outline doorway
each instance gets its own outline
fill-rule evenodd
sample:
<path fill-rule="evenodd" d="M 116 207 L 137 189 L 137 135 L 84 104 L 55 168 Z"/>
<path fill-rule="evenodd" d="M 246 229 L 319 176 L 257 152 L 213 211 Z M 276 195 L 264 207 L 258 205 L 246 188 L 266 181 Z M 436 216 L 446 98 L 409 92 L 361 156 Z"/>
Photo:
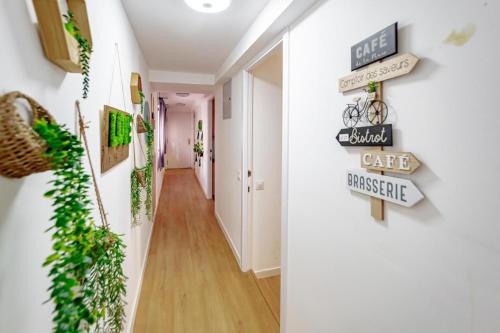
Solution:
<path fill-rule="evenodd" d="M 211 117 L 212 125 L 211 123 L 212 129 L 211 127 L 212 138 L 211 145 L 212 143 L 211 152 L 211 159 L 212 167 L 211 176 L 212 182 L 211 180 L 212 186 L 212 199 L 215 200 L 215 133 L 216 129 L 215 122 L 216 124 L 215 111 L 215 99 L 214 97 L 211 101 Z"/>
<path fill-rule="evenodd" d="M 281 264 L 282 185 L 283 131 L 283 46 L 280 42 L 248 70 L 248 97 L 247 132 L 248 136 L 247 143 L 248 182 L 247 211 L 249 238 L 248 254 L 249 267 L 252 271 L 261 292 L 278 322 L 280 318 L 280 286 Z"/>
<path fill-rule="evenodd" d="M 192 168 L 193 135 L 193 113 L 184 111 L 170 111 L 166 113 L 168 118 L 167 125 L 167 169 Z"/>

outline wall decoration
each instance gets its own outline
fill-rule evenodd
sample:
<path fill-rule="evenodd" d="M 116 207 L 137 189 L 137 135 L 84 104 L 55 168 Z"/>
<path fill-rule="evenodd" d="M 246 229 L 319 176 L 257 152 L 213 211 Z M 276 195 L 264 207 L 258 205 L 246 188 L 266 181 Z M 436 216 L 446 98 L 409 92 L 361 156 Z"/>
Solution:
<path fill-rule="evenodd" d="M 34 8 L 37 16 L 40 35 L 46 57 L 52 62 L 67 72 L 78 73 L 82 73 L 82 67 L 80 64 L 80 47 L 79 43 L 69 31 L 65 27 L 63 20 L 63 15 L 60 8 L 58 0 L 33 0 Z M 80 36 L 86 40 L 91 50 L 92 46 L 92 41 L 85 0 L 67 0 L 68 9 L 74 15 L 74 21 L 78 22 L 78 31 Z"/>
<path fill-rule="evenodd" d="M 136 118 L 136 130 L 138 134 L 147 133 L 147 130 L 145 125 L 145 121 L 141 115 L 137 115 Z"/>
<path fill-rule="evenodd" d="M 83 91 L 82 95 L 83 99 L 87 99 L 88 95 L 90 83 L 90 58 L 92 51 L 92 47 L 88 40 L 83 36 L 78 26 L 78 23 L 75 18 L 73 12 L 69 10 L 67 14 L 63 15 L 66 21 L 65 28 L 70 34 L 78 43 L 79 47 L 79 62 L 81 67 L 83 79 Z"/>
<path fill-rule="evenodd" d="M 407 174 L 411 174 L 420 167 L 420 163 L 412 153 L 406 152 L 369 151 L 364 151 L 361 155 L 361 166 L 366 169 L 371 170 Z"/>
<path fill-rule="evenodd" d="M 397 32 L 397 21 L 389 26 L 376 33 L 351 47 L 351 71 L 355 70 L 377 61 L 398 53 Z"/>
<path fill-rule="evenodd" d="M 131 99 L 133 104 L 142 104 L 143 98 L 142 96 L 144 96 L 142 93 L 142 80 L 140 74 L 132 71 L 131 76 L 130 85 L 131 95 Z"/>
<path fill-rule="evenodd" d="M 361 127 L 345 128 L 340 130 L 336 137 L 337 141 L 343 146 L 393 146 L 392 124 L 387 124 L 385 125 L 381 125 Z"/>
<path fill-rule="evenodd" d="M 90 326 L 97 332 L 110 332 L 117 333 L 122 331 L 125 319 L 126 278 L 122 269 L 125 258 L 123 238 L 112 231 L 106 217 L 91 161 L 85 131 L 85 125 L 77 103 L 80 132 L 84 140 L 85 150 L 79 138 L 72 134 L 64 127 L 45 119 L 37 120 L 32 128 L 46 141 L 48 149 L 42 154 L 51 161 L 51 167 L 54 171 L 55 179 L 50 182 L 51 188 L 44 196 L 53 200 L 54 214 L 51 219 L 53 226 L 46 231 L 51 233 L 53 253 L 47 257 L 42 266 L 49 267 L 50 289 L 50 300 L 54 303 L 53 324 L 53 332 L 85 332 Z M 102 225 L 97 226 L 91 218 L 91 204 L 88 191 L 91 178 L 95 189 Z M 92 178 L 85 170 L 83 160 L 84 153 L 87 152 Z"/>
<path fill-rule="evenodd" d="M 351 190 L 401 205 L 403 206 L 410 207 L 414 205 L 424 198 L 423 194 L 418 189 L 410 180 L 386 176 L 366 172 L 362 170 L 347 170 L 347 187 Z"/>
<path fill-rule="evenodd" d="M 398 77 L 410 73 L 416 65 L 419 60 L 420 59 L 409 53 L 407 53 L 402 55 L 396 56 L 380 63 L 378 63 L 353 73 L 340 79 L 338 88 L 340 93 L 366 86 L 371 81 L 380 82 Z"/>
<path fill-rule="evenodd" d="M 123 111 L 119 110 L 105 104 L 104 109 L 102 128 L 101 147 L 101 172 L 106 172 L 116 165 L 125 160 L 129 157 L 129 145 L 131 141 L 131 115 Z"/>
<path fill-rule="evenodd" d="M 42 155 L 47 149 L 46 141 L 41 138 L 32 128 L 33 124 L 38 121 L 44 119 L 49 122 L 55 122 L 47 110 L 43 108 L 40 104 L 30 97 L 20 92 L 11 92 L 0 97 L 0 175 L 12 178 L 21 178 L 34 173 L 43 172 L 47 171 L 51 169 L 51 164 L 49 160 Z M 27 123 L 20 115 L 15 104 L 18 99 L 23 99 L 27 101 L 32 115 L 32 119 L 31 124 Z"/>
<path fill-rule="evenodd" d="M 376 98 L 376 92 L 372 92 L 367 94 L 364 101 L 360 104 L 361 97 L 356 97 L 352 100 L 357 104 L 347 104 L 347 106 L 344 110 L 342 115 L 344 123 L 346 127 L 355 127 L 361 119 L 366 119 L 370 123 L 374 125 L 378 125 L 383 124 L 387 117 L 388 111 L 387 105 L 381 100 Z"/>

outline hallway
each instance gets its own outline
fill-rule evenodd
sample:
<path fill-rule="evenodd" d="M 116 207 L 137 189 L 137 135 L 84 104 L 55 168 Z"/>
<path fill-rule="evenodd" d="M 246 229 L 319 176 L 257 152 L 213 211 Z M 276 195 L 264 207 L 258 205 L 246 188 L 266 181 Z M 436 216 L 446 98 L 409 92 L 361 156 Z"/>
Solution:
<path fill-rule="evenodd" d="M 134 333 L 166 333 L 171 332 L 184 333 L 215 333 L 254 332 L 258 333 L 279 332 L 279 327 L 250 273 L 242 273 L 215 219 L 213 202 L 206 199 L 191 169 L 167 170 L 165 178 L 152 237 L 150 250 L 134 327 Z"/>

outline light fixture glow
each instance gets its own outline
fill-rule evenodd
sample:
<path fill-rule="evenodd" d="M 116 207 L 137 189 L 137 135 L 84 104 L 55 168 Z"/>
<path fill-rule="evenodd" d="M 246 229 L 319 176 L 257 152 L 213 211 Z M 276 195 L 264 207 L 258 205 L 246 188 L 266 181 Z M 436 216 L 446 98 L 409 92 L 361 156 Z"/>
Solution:
<path fill-rule="evenodd" d="M 231 4 L 231 0 L 185 0 L 186 4 L 191 8 L 197 11 L 207 13 L 215 13 L 223 11 L 227 9 Z"/>

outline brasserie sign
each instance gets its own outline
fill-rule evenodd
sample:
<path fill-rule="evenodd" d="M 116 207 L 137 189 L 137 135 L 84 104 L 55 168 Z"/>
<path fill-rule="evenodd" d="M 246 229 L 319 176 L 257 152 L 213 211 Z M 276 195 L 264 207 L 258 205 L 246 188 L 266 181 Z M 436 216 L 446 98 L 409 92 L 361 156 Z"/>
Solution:
<path fill-rule="evenodd" d="M 350 190 L 391 202 L 407 207 L 411 207 L 423 199 L 423 195 L 413 183 L 409 179 L 391 177 L 377 174 L 369 173 L 362 170 L 347 170 L 347 186 Z"/>
<path fill-rule="evenodd" d="M 381 125 L 361 127 L 345 128 L 340 130 L 336 137 L 337 141 L 343 146 L 393 146 L 392 131 L 392 124 L 387 124 L 385 125 Z"/>
<path fill-rule="evenodd" d="M 365 66 L 374 62 L 395 54 L 398 52 L 397 35 L 397 22 L 396 22 L 351 47 L 351 69 L 352 71 Z"/>

